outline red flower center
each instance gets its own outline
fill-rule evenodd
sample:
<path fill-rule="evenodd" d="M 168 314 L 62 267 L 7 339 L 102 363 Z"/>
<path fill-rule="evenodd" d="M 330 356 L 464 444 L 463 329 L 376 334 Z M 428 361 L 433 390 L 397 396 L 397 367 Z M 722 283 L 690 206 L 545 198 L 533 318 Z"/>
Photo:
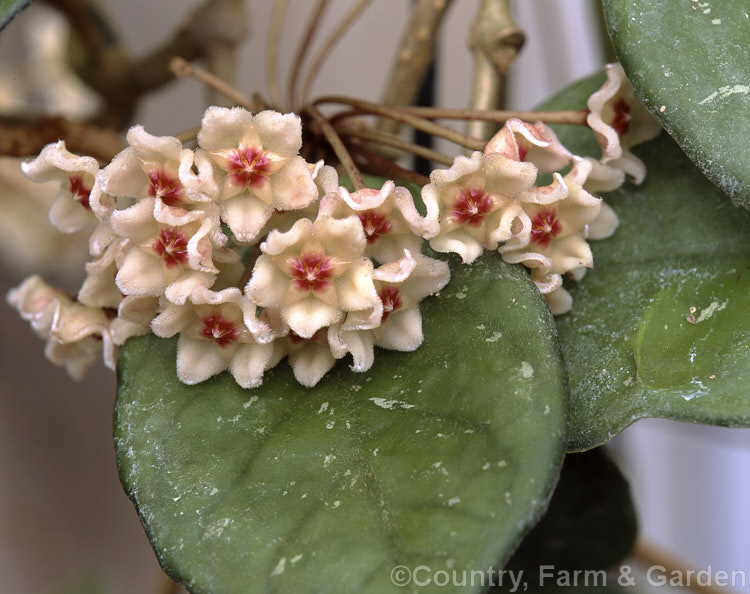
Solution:
<path fill-rule="evenodd" d="M 84 182 L 82 175 L 69 175 L 70 190 L 74 200 L 81 204 L 86 210 L 91 210 L 90 203 L 90 197 L 91 187 L 88 187 Z"/>
<path fill-rule="evenodd" d="M 230 175 L 233 182 L 246 187 L 256 187 L 263 182 L 270 172 L 271 161 L 267 153 L 257 146 L 241 146 L 237 149 L 232 151 L 231 155 L 228 159 L 228 166 L 227 170 Z"/>
<path fill-rule="evenodd" d="M 186 264 L 188 260 L 188 240 L 182 232 L 172 227 L 165 227 L 160 232 L 157 238 L 155 238 L 152 247 L 168 268 L 172 268 L 181 264 Z"/>
<path fill-rule="evenodd" d="M 173 177 L 166 172 L 164 168 L 151 171 L 147 174 L 150 182 L 149 191 L 149 196 L 160 198 L 166 205 L 171 207 L 179 205 L 182 201 L 183 188 L 178 178 Z"/>
<path fill-rule="evenodd" d="M 391 224 L 387 216 L 376 211 L 372 210 L 368 210 L 359 214 L 359 218 L 364 230 L 368 244 L 373 244 L 377 239 L 391 231 Z"/>
<path fill-rule="evenodd" d="M 622 97 L 619 101 L 612 106 L 614 112 L 611 124 L 612 128 L 617 132 L 618 136 L 622 138 L 628 131 L 631 119 L 629 106 Z"/>
<path fill-rule="evenodd" d="M 391 286 L 384 286 L 378 293 L 379 296 L 383 305 L 383 314 L 381 320 L 381 324 L 385 323 L 392 312 L 402 307 L 402 302 L 398 288 Z"/>
<path fill-rule="evenodd" d="M 206 339 L 213 340 L 216 345 L 220 347 L 225 347 L 238 339 L 240 335 L 240 331 L 234 323 L 226 319 L 219 312 L 212 312 L 202 318 L 203 326 L 200 330 L 200 335 Z"/>
<path fill-rule="evenodd" d="M 531 221 L 531 241 L 543 248 L 548 248 L 552 240 L 562 232 L 562 225 L 557 216 L 556 211 L 552 208 L 543 208 L 535 214 Z"/>
<path fill-rule="evenodd" d="M 450 214 L 451 218 L 457 223 L 475 227 L 480 225 L 483 221 L 484 217 L 491 212 L 494 204 L 493 198 L 482 189 L 478 188 L 470 187 L 460 191 L 456 200 Z"/>
<path fill-rule="evenodd" d="M 326 289 L 330 281 L 334 276 L 334 269 L 333 262 L 322 253 L 308 253 L 292 259 L 289 264 L 290 270 L 289 274 L 294 279 L 294 283 L 298 290 L 316 292 Z"/>

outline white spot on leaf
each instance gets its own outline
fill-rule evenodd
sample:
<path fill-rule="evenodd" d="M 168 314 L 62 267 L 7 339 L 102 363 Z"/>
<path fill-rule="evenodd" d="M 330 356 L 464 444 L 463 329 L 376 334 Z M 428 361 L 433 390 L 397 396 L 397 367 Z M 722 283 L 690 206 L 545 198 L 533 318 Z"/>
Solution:
<path fill-rule="evenodd" d="M 384 398 L 376 397 L 369 398 L 375 405 L 388 410 L 392 410 L 396 405 L 404 409 L 410 409 L 415 407 L 415 405 L 405 402 L 397 400 L 388 400 Z"/>
<path fill-rule="evenodd" d="M 286 557 L 282 557 L 279 561 L 274 569 L 271 573 L 272 578 L 274 576 L 283 574 L 285 570 L 286 561 Z"/>

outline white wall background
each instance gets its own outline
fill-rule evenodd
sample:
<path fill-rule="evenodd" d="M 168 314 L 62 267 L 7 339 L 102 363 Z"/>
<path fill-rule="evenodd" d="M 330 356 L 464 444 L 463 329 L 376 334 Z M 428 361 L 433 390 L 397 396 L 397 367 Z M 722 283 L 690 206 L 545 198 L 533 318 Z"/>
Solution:
<path fill-rule="evenodd" d="M 82 384 L 74 384 L 42 360 L 42 346 L 6 307 L 1 314 L 4 332 L 0 334 L 0 513 L 0 592 L 37 594 L 84 574 L 96 574 L 116 593 L 155 591 L 159 571 L 135 514 L 117 482 L 111 439 L 111 406 L 114 396 L 114 378 L 99 370 Z M 641 523 L 641 536 L 699 568 L 750 571 L 750 505 L 746 504 L 750 485 L 750 431 L 699 427 L 661 421 L 639 422 L 614 441 L 614 449 L 631 481 Z M 517 20 L 528 33 L 528 42 L 511 73 L 510 107 L 529 108 L 569 82 L 603 65 L 594 0 L 519 0 L 514 3 Z M 319 78 L 313 91 L 377 98 L 409 7 L 406 0 L 378 0 L 350 32 Z M 460 107 L 468 103 L 470 58 L 464 44 L 478 1 L 456 0 L 441 38 L 438 84 L 440 105 Z M 138 55 L 152 47 L 198 3 L 194 0 L 106 0 L 107 11 L 123 25 L 124 38 Z M 196 125 L 204 108 L 202 88 L 194 81 L 179 81 L 144 102 L 138 119 L 154 134 L 171 134 Z M 238 87 L 248 92 L 257 90 L 267 95 L 263 74 L 265 34 L 271 11 L 271 0 L 251 0 L 252 36 L 243 47 Z M 0 38 L 0 62 L 12 62 L 35 9 L 29 9 Z M 299 36 L 304 26 L 304 9 L 311 1 L 292 0 L 293 10 L 284 32 L 289 40 Z M 7 266 L 2 270 L 0 292 L 18 283 L 24 272 Z M 283 47 L 281 66 L 284 73 L 295 50 L 291 43 Z M 341 14 L 352 1 L 336 0 L 328 18 Z"/>

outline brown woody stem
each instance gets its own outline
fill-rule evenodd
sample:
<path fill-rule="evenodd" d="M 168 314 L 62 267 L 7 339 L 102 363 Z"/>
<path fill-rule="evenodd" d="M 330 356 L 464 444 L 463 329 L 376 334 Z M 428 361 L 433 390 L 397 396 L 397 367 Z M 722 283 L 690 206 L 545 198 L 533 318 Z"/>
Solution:
<path fill-rule="evenodd" d="M 343 136 L 354 137 L 387 146 L 396 148 L 422 157 L 428 160 L 447 165 L 452 165 L 453 159 L 442 153 L 404 140 L 398 136 L 372 130 L 346 127 L 336 129 Z"/>
<path fill-rule="evenodd" d="M 250 110 L 254 107 L 252 102 L 235 88 L 213 74 L 204 69 L 189 63 L 181 57 L 174 57 L 170 63 L 170 68 L 176 77 L 192 77 L 196 79 L 220 93 L 229 99 L 235 104 Z"/>
<path fill-rule="evenodd" d="M 413 115 L 429 119 L 475 120 L 484 122 L 503 123 L 510 119 L 515 118 L 529 122 L 540 121 L 550 124 L 586 125 L 586 119 L 589 113 L 588 109 L 576 110 L 542 111 L 481 110 L 406 106 L 389 106 L 395 109 Z"/>
<path fill-rule="evenodd" d="M 353 143 L 349 145 L 353 151 L 364 159 L 362 166 L 367 168 L 368 173 L 372 173 L 377 175 L 381 175 L 393 180 L 402 180 L 411 182 L 421 186 L 425 185 L 430 182 L 430 178 L 399 166 L 392 161 L 370 150 L 358 143 Z"/>
<path fill-rule="evenodd" d="M 350 180 L 355 191 L 366 187 L 360 173 L 349 152 L 337 132 L 329 122 L 314 105 L 309 105 L 304 109 L 313 119 L 318 126 L 336 155 Z"/>
<path fill-rule="evenodd" d="M 278 64 L 281 35 L 285 13 L 288 4 L 288 0 L 276 0 L 273 11 L 271 24 L 266 47 L 266 73 L 271 101 L 275 104 L 275 107 L 283 111 L 283 98 L 281 88 L 278 77 Z"/>
<path fill-rule="evenodd" d="M 412 115 L 400 109 L 386 106 L 358 99 L 354 99 L 342 96 L 325 96 L 315 101 L 315 105 L 322 103 L 336 103 L 350 106 L 365 113 L 382 116 L 407 125 L 437 137 L 443 138 L 451 142 L 472 150 L 483 150 L 485 143 L 478 139 L 465 135 L 445 126 L 439 125 L 424 118 Z"/>

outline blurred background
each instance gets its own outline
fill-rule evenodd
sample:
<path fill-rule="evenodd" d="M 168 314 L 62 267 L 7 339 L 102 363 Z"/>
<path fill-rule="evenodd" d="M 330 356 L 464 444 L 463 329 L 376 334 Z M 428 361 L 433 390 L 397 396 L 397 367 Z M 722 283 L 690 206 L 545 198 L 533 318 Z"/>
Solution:
<path fill-rule="evenodd" d="M 119 485 L 112 441 L 111 415 L 115 392 L 115 377 L 99 364 L 78 384 L 43 358 L 43 345 L 10 307 L 0 304 L 0 592 L 12 594 L 161 592 L 165 583 L 134 509 Z M 750 572 L 750 509 L 746 501 L 750 486 L 750 432 L 650 420 L 639 422 L 613 441 L 610 447 L 631 482 L 643 538 L 695 567 Z M 553 0 L 530 2 L 514 1 L 514 18 L 527 34 L 527 42 L 509 73 L 508 108 L 528 109 L 572 81 L 598 69 L 606 62 L 598 0 Z M 64 26 L 48 7 L 34 3 L 0 34 L 0 113 L 13 115 L 30 104 L 47 106 L 71 118 L 83 117 L 96 107 L 95 97 L 66 72 L 62 55 L 65 47 Z M 16 165 L 0 163 L 0 290 L 2 296 L 32 271 L 41 271 L 46 279 L 75 293 L 82 277 L 86 238 L 56 236 L 39 201 L 49 200 L 55 187 L 30 198 L 7 171 Z M 312 94 L 342 94 L 378 99 L 410 6 L 407 0 L 375 1 L 344 38 L 316 80 Z M 440 34 L 435 82 L 438 106 L 468 107 L 472 59 L 465 42 L 478 2 L 455 0 Z M 166 38 L 199 3 L 195 0 L 100 0 L 134 55 L 143 55 Z M 175 134 L 198 124 L 206 104 L 206 91 L 195 80 L 178 80 L 145 98 L 135 118 L 154 134 Z M 239 52 L 237 87 L 248 94 L 256 90 L 268 96 L 264 74 L 265 46 L 272 1 L 248 0 L 251 33 Z M 283 35 L 287 41 L 301 37 L 311 2 L 292 0 Z M 335 0 L 323 27 L 329 31 L 353 2 Z M 280 70 L 286 74 L 297 46 L 290 41 L 281 45 Z M 39 230 L 31 242 L 22 231 L 30 225 Z"/>

